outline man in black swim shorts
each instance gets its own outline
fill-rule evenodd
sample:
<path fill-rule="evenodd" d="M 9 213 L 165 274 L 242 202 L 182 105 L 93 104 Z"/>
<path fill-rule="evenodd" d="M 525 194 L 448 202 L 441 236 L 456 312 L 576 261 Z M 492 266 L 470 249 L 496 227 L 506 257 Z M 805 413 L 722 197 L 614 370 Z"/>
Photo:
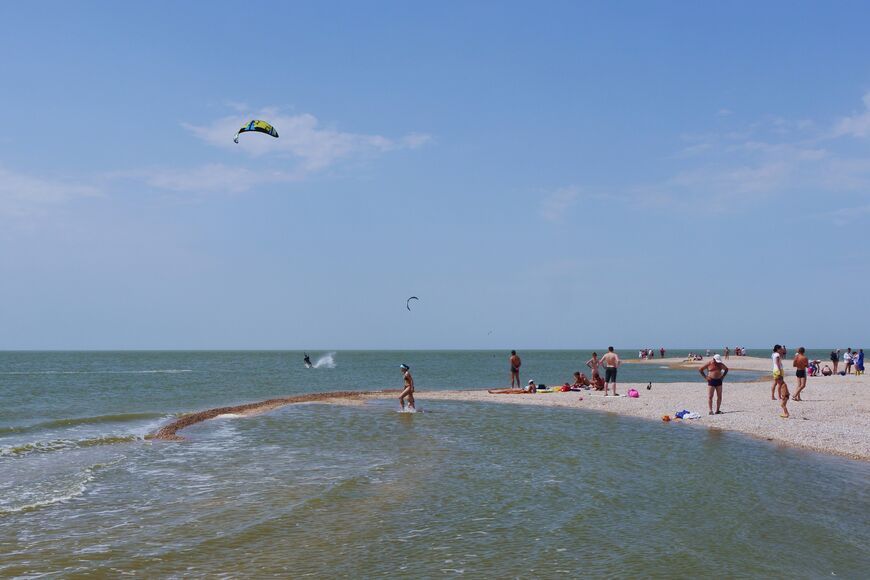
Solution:
<path fill-rule="evenodd" d="M 707 382 L 708 386 L 708 415 L 723 414 L 721 410 L 722 392 L 723 379 L 727 375 L 729 368 L 723 363 L 720 354 L 716 354 L 709 363 L 705 363 L 698 371 Z M 716 410 L 714 414 L 712 403 L 714 392 L 716 395 Z"/>
<path fill-rule="evenodd" d="M 607 353 L 602 358 L 602 362 L 605 366 L 605 396 L 608 396 L 608 389 L 612 383 L 613 393 L 614 396 L 618 396 L 616 383 L 617 369 L 620 364 L 619 356 L 614 352 L 614 348 L 610 346 Z"/>

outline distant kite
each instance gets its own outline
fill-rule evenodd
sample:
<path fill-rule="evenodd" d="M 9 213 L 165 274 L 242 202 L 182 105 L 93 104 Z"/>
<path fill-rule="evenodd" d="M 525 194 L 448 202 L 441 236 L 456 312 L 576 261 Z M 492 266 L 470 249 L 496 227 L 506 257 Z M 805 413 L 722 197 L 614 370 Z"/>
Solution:
<path fill-rule="evenodd" d="M 408 311 L 411 311 L 410 306 L 410 301 L 413 300 L 418 300 L 419 302 L 419 298 L 415 296 L 411 296 L 413 297 L 408 298 L 406 302 L 406 307 Z"/>
<path fill-rule="evenodd" d="M 234 142 L 238 144 L 240 134 L 246 132 L 259 132 L 267 134 L 278 139 L 278 133 L 272 125 L 262 120 L 253 120 L 248 123 L 239 129 L 234 138 Z"/>

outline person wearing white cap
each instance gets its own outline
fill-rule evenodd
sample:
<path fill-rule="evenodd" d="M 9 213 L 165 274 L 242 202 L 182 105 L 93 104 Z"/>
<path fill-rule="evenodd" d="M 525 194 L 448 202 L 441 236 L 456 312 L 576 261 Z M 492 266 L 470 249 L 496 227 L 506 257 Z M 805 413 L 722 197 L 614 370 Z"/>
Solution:
<path fill-rule="evenodd" d="M 413 411 L 415 411 L 415 402 L 413 394 L 414 392 L 414 381 L 410 371 L 409 366 L 405 364 L 401 364 L 400 367 L 403 375 L 404 385 L 403 391 L 400 395 L 400 403 L 403 411 L 405 407 L 405 398 L 408 397 L 409 408 Z"/>
<path fill-rule="evenodd" d="M 720 410 L 722 398 L 722 389 L 723 381 L 729 370 L 727 366 L 722 361 L 720 354 L 715 354 L 710 362 L 706 363 L 698 371 L 707 382 L 708 386 L 708 415 L 722 414 L 724 413 Z M 716 395 L 716 410 L 714 414 L 712 406 L 714 392 Z"/>
<path fill-rule="evenodd" d="M 534 394 L 537 390 L 537 387 L 534 381 L 535 380 L 529 380 L 527 385 L 524 389 L 525 392 Z"/>

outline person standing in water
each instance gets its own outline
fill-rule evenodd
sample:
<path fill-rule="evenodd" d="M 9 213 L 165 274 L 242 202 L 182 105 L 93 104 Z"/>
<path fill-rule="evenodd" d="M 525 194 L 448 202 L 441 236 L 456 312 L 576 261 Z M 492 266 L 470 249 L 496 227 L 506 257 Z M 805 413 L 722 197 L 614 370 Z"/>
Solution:
<path fill-rule="evenodd" d="M 613 394 L 615 396 L 619 396 L 616 391 L 617 387 L 616 383 L 617 371 L 620 364 L 620 360 L 618 356 L 614 351 L 614 347 L 610 346 L 607 352 L 602 359 L 600 363 L 605 365 L 605 396 L 608 396 L 608 387 L 612 382 Z"/>
<path fill-rule="evenodd" d="M 781 418 L 789 418 L 789 413 L 787 409 L 787 403 L 790 395 L 784 379 L 784 371 L 782 363 L 782 348 L 779 344 L 775 345 L 771 358 L 773 366 L 773 385 L 772 390 L 778 390 L 777 394 L 780 401 L 782 411 Z M 774 394 L 772 391 L 772 400 L 775 400 Z"/>
<path fill-rule="evenodd" d="M 723 381 L 729 370 L 727 366 L 723 363 L 720 354 L 715 354 L 711 361 L 700 368 L 699 372 L 707 382 L 708 386 L 708 415 L 722 414 L 724 413 L 720 410 L 722 398 L 722 389 Z M 712 408 L 713 394 L 716 393 L 716 409 L 715 414 Z"/>
<path fill-rule="evenodd" d="M 807 375 L 807 368 L 809 365 L 809 361 L 805 354 L 805 348 L 800 346 L 793 360 L 793 367 L 796 369 L 795 374 L 796 374 L 797 386 L 795 394 L 792 399 L 794 401 L 802 401 L 801 396 L 802 390 L 806 387 Z"/>
<path fill-rule="evenodd" d="M 519 389 L 523 388 L 520 382 L 520 374 L 519 376 L 520 368 L 522 363 L 520 358 L 517 354 L 515 350 L 512 350 L 509 358 L 511 382 L 510 387 Z M 513 387 L 515 383 L 517 387 Z"/>
<path fill-rule="evenodd" d="M 403 411 L 405 408 L 405 399 L 407 396 L 410 409 L 416 411 L 415 407 L 414 392 L 414 380 L 410 372 L 409 366 L 405 364 L 399 365 L 403 375 L 404 387 L 399 399 Z"/>

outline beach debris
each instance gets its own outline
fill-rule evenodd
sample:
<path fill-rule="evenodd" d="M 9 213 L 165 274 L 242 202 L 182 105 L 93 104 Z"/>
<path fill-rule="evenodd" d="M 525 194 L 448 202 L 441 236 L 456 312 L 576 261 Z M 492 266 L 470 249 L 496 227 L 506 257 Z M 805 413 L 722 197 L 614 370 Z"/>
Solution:
<path fill-rule="evenodd" d="M 651 390 L 652 386 L 651 382 L 650 381 L 649 383 L 646 388 L 648 389 L 646 390 Z"/>
<path fill-rule="evenodd" d="M 411 311 L 410 306 L 410 302 L 411 300 L 415 300 L 419 301 L 419 298 L 415 296 L 410 296 L 406 301 L 406 307 L 408 311 Z"/>
<path fill-rule="evenodd" d="M 250 132 L 260 132 L 271 136 L 275 138 L 279 137 L 278 133 L 270 123 L 260 120 L 252 120 L 240 128 L 234 137 L 234 141 L 237 145 L 239 142 L 239 137 L 241 133 Z"/>

